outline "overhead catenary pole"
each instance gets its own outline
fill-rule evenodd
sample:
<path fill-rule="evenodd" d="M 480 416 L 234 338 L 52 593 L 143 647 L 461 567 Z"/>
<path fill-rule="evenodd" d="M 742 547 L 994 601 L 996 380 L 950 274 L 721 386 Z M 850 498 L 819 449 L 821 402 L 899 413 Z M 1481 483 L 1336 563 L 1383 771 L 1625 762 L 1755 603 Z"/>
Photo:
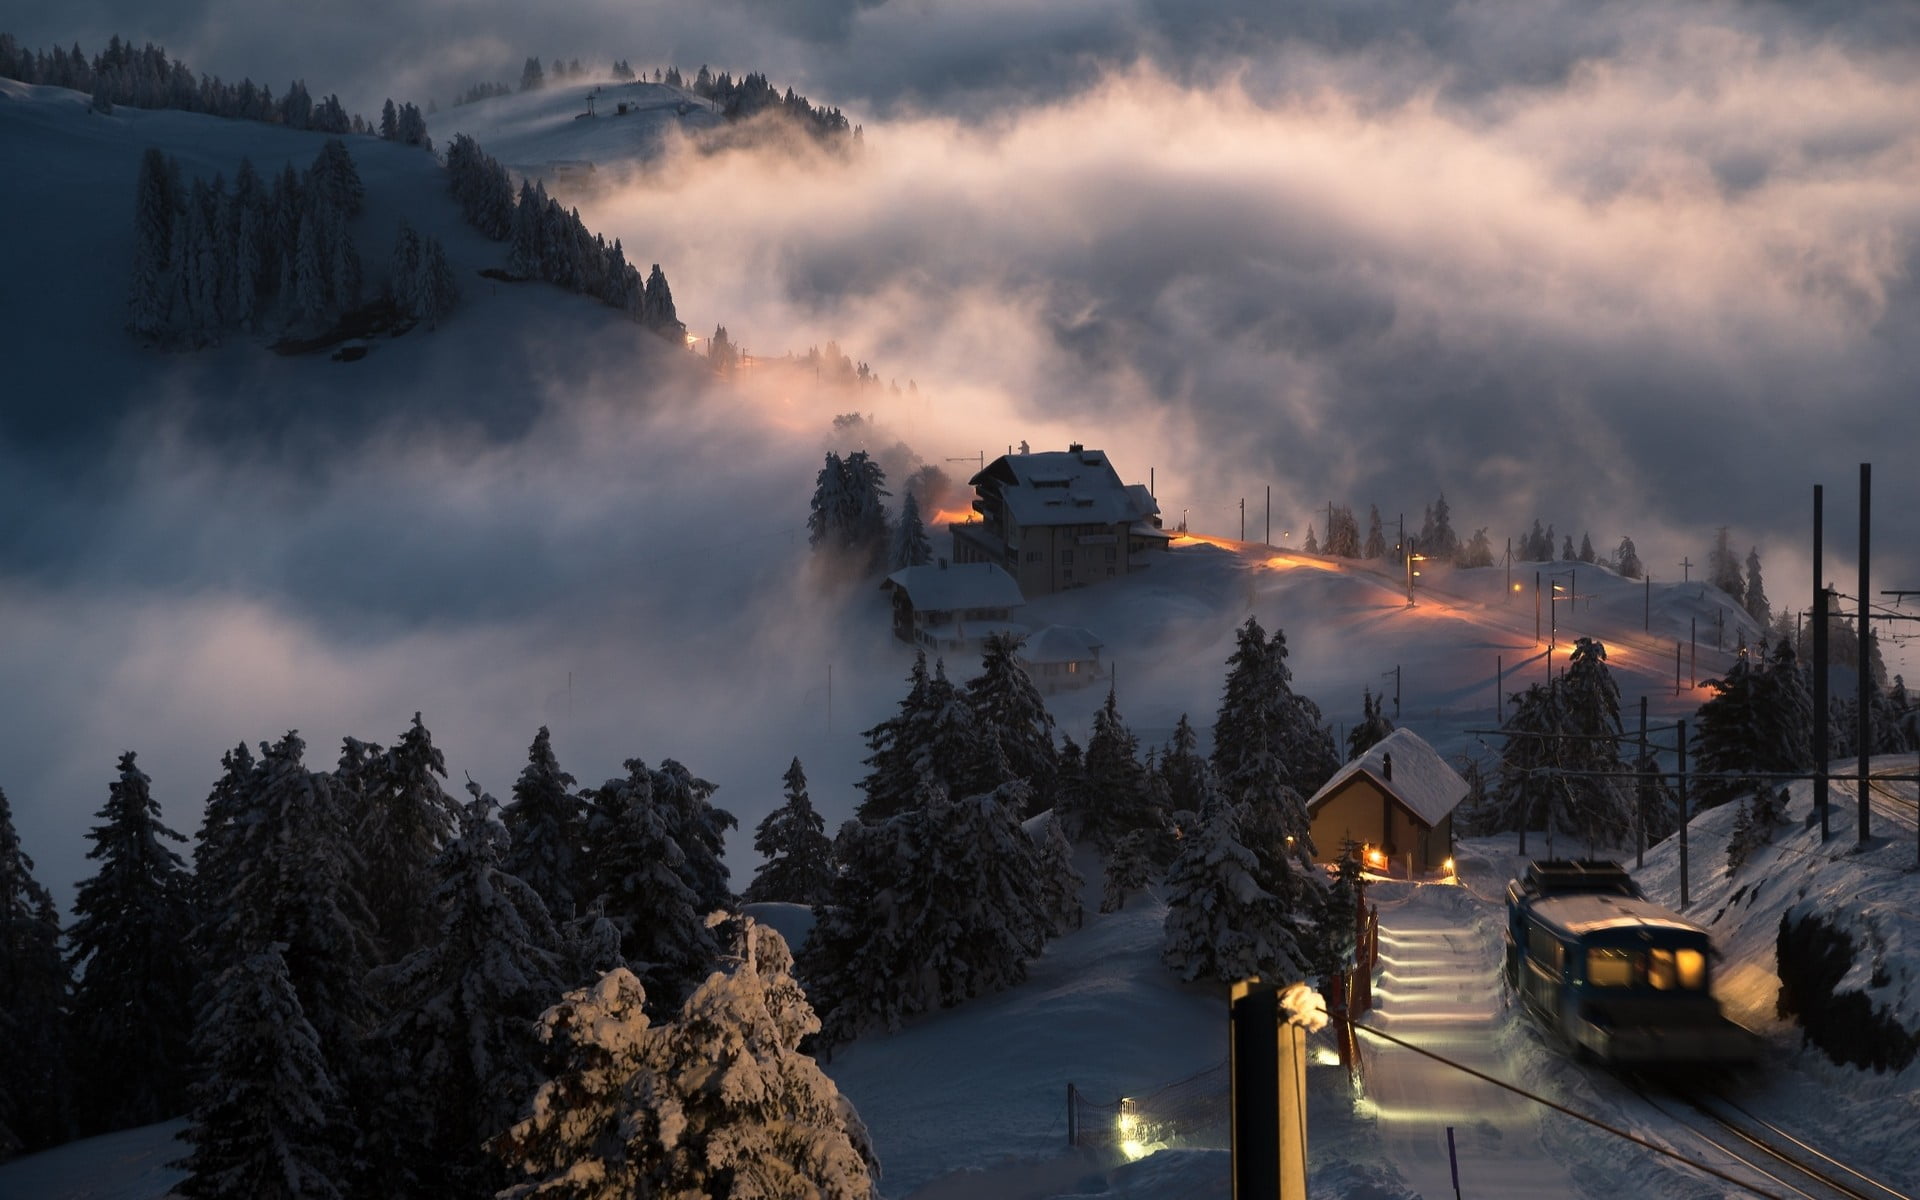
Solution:
<path fill-rule="evenodd" d="M 1265 538 L 1265 542 L 1270 548 L 1271 544 L 1271 485 L 1269 484 L 1266 489 Z"/>
<path fill-rule="evenodd" d="M 1820 818 L 1823 842 L 1830 838 L 1830 779 L 1828 771 L 1830 748 L 1829 734 L 1828 591 L 1823 579 L 1823 486 L 1816 484 L 1814 488 L 1814 515 L 1813 572 L 1814 594 L 1812 644 L 1813 672 L 1813 752 L 1818 771 L 1814 786 L 1815 802 Z"/>
<path fill-rule="evenodd" d="M 1872 681 L 1869 660 L 1869 591 L 1870 585 L 1871 463 L 1861 463 L 1859 469 L 1859 535 L 1857 661 L 1857 754 L 1858 828 L 1857 845 L 1864 847 L 1870 839 L 1869 819 L 1871 738 L 1870 734 Z"/>
<path fill-rule="evenodd" d="M 1679 908 L 1683 911 L 1689 906 L 1689 872 L 1687 770 L 1687 722 L 1683 718 L 1677 722 L 1678 737 L 1677 744 L 1678 761 L 1677 796 L 1679 827 L 1680 888 L 1681 892 Z"/>
<path fill-rule="evenodd" d="M 1646 805 L 1650 789 L 1643 778 L 1637 788 L 1638 800 L 1636 807 L 1637 834 L 1636 839 L 1636 868 L 1644 867 L 1644 855 L 1647 844 Z M 1639 742 L 1642 772 L 1649 759 L 1647 737 L 1648 697 L 1643 694 L 1639 699 Z"/>

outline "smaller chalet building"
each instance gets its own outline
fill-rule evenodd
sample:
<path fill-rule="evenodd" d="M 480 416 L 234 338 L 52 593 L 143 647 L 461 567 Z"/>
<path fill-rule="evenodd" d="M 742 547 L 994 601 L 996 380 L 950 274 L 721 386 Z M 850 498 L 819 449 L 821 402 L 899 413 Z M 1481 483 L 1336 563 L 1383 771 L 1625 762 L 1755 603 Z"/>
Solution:
<path fill-rule="evenodd" d="M 1010 622 L 1011 613 L 1025 603 L 1020 589 L 1008 573 L 991 563 L 950 563 L 942 558 L 935 563 L 904 568 L 888 575 L 881 585 L 892 597 L 895 635 L 901 640 L 939 655 L 974 648 L 995 632 L 1025 633 L 1027 627 Z"/>
<path fill-rule="evenodd" d="M 1123 483 L 1105 453 L 1074 443 L 1065 451 L 1012 454 L 995 459 L 969 481 L 977 491 L 972 506 L 982 520 L 950 525 L 955 564 L 990 563 L 1004 568 L 1017 582 L 1024 596 L 1034 597 L 1115 578 L 1146 567 L 1150 550 L 1164 550 L 1174 536 L 1162 531 L 1157 503 L 1144 485 Z"/>
<path fill-rule="evenodd" d="M 1038 631 L 1023 643 L 1016 657 L 1040 691 L 1047 695 L 1091 686 L 1108 678 L 1099 656 L 1104 644 L 1085 627 L 1052 625 Z"/>
<path fill-rule="evenodd" d="M 1468 784 L 1418 734 L 1400 728 L 1341 769 L 1307 802 L 1311 834 L 1318 861 L 1337 862 L 1343 842 L 1351 840 L 1385 856 L 1368 863 L 1373 869 L 1413 875 L 1442 871 L 1453 853 L 1452 812 L 1468 790 Z"/>

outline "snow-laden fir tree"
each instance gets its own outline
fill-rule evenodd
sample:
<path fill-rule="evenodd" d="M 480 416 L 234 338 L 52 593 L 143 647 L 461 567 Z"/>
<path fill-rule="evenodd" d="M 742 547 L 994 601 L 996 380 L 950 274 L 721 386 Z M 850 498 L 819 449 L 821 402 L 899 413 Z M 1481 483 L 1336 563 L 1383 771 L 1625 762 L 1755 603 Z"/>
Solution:
<path fill-rule="evenodd" d="M 1363 719 L 1348 732 L 1348 762 L 1359 758 L 1394 731 L 1395 727 L 1391 719 L 1384 716 L 1383 709 L 1384 696 L 1375 698 L 1369 688 L 1363 688 Z"/>
<path fill-rule="evenodd" d="M 1771 609 L 1762 578 L 1760 559 L 1756 547 L 1752 547 L 1746 560 L 1743 602 L 1746 611 L 1764 630 L 1771 620 Z"/>
<path fill-rule="evenodd" d="M 1212 763 L 1217 784 L 1230 798 L 1245 799 L 1241 794 L 1251 788 L 1272 792 L 1267 780 L 1274 776 L 1302 797 L 1313 794 L 1340 766 L 1330 732 L 1322 725 L 1317 705 L 1292 691 L 1285 632 L 1276 629 L 1270 639 L 1253 616 L 1238 631 L 1215 727 Z M 1304 836 L 1307 824 L 1303 810 L 1291 824 Z"/>
<path fill-rule="evenodd" d="M 899 519 L 895 522 L 888 557 L 888 570 L 893 571 L 907 567 L 925 565 L 933 560 L 932 549 L 920 516 L 918 503 L 912 491 L 908 490 L 903 498 Z"/>
<path fill-rule="evenodd" d="M 909 1017 L 1008 987 L 1025 979 L 1027 961 L 1038 955 L 1052 929 L 1053 915 L 1035 847 L 1007 806 L 1021 801 L 1016 788 L 955 800 L 930 785 L 916 807 L 876 824 L 848 821 L 835 841 L 835 855 L 841 865 L 829 903 L 816 909 L 816 924 L 802 955 L 805 975 L 824 1023 L 822 1041 L 837 1045 L 870 1028 L 896 1029 Z"/>
<path fill-rule="evenodd" d="M 181 953 L 194 925 L 190 880 L 181 856 L 167 843 L 186 840 L 167 826 L 133 752 L 120 756 L 117 777 L 89 835 L 94 844 L 87 857 L 99 864 L 95 874 L 80 884 L 68 938 L 70 962 L 75 980 L 70 1023 L 76 1055 L 82 1130 L 89 1133 L 128 1128 L 169 1118 L 183 1110 L 189 1077 L 194 975 L 192 955 Z"/>
<path fill-rule="evenodd" d="M 870 753 L 862 762 L 870 769 L 859 785 L 864 797 L 856 810 L 862 821 L 882 820 L 909 809 L 916 793 L 915 752 L 915 723 L 926 704 L 931 679 L 924 651 L 918 651 L 908 677 L 909 687 L 893 714 L 862 733 Z"/>
<path fill-rule="evenodd" d="M 470 782 L 471 802 L 462 809 L 459 831 L 433 863 L 433 910 L 441 916 L 437 936 L 400 961 L 370 973 L 369 983 L 386 1015 L 369 1046 L 384 1082 L 372 1139 L 386 1152 L 377 1169 L 384 1183 L 409 1196 L 454 1198 L 495 1192 L 503 1183 L 482 1144 L 511 1125 L 523 1101 L 537 1086 L 535 1019 L 565 987 L 567 973 L 545 902 L 527 883 L 502 869 L 508 841 L 506 829 L 494 818 L 495 801 Z"/>
<path fill-rule="evenodd" d="M 1017 656 L 1022 640 L 1018 635 L 995 631 L 984 642 L 982 673 L 965 684 L 964 697 L 974 716 L 986 760 L 1003 762 L 1009 777 L 1025 780 L 1031 790 L 1035 811 L 1051 807 L 1058 757 L 1054 739 L 1054 722 L 1041 695 Z"/>
<path fill-rule="evenodd" d="M 1618 687 L 1607 666 L 1605 645 L 1592 638 L 1577 639 L 1564 674 L 1554 684 L 1564 695 L 1558 711 L 1562 719 L 1559 762 L 1568 772 L 1560 782 L 1574 830 L 1586 839 L 1590 854 L 1605 846 L 1630 845 L 1634 828 L 1633 785 L 1621 753 L 1622 730 Z"/>
<path fill-rule="evenodd" d="M 308 171 L 308 188 L 324 196 L 329 205 L 343 217 L 349 219 L 358 216 L 364 207 L 364 186 L 345 143 L 338 138 L 327 138 Z"/>
<path fill-rule="evenodd" d="M 294 731 L 270 746 L 263 743 L 244 796 L 235 806 L 230 847 L 222 853 L 234 880 L 227 895 L 214 900 L 206 918 L 218 931 L 220 956 L 209 967 L 223 971 L 276 945 L 305 1017 L 317 1033 L 333 1079 L 343 1083 L 371 1016 L 362 981 L 373 960 L 372 918 L 353 882 L 359 871 L 358 854 L 335 794 L 331 774 L 308 771 L 303 762 L 305 744 Z M 210 1017 L 203 1005 L 195 1026 L 203 1027 Z"/>
<path fill-rule="evenodd" d="M 1763 783 L 1738 803 L 1739 807 L 1727 844 L 1727 868 L 1730 875 L 1737 872 L 1760 846 L 1771 842 L 1776 828 L 1785 822 L 1785 810 L 1788 798 L 1788 790 Z"/>
<path fill-rule="evenodd" d="M 464 134 L 456 134 L 448 146 L 445 165 L 450 189 L 459 203 L 466 221 L 492 240 L 505 241 L 515 229 L 515 196 L 509 175 L 503 165 L 483 151 L 472 138 Z"/>
<path fill-rule="evenodd" d="M 136 187 L 134 222 L 134 256 L 129 290 L 128 329 L 137 336 L 149 340 L 163 338 L 168 328 L 172 290 L 171 279 L 175 227 L 184 205 L 176 175 L 163 152 L 150 146 L 143 155 Z"/>
<path fill-rule="evenodd" d="M 1495 560 L 1491 544 L 1487 534 L 1487 527 L 1478 527 L 1467 543 L 1463 545 L 1456 560 L 1457 565 L 1466 568 L 1491 567 Z"/>
<path fill-rule="evenodd" d="M 570 993 L 541 1017 L 540 1033 L 561 1069 L 533 1098 L 525 1118 L 489 1146 L 522 1181 L 500 1193 L 502 1200 L 619 1200 L 634 1196 L 727 1196 L 758 1200 L 805 1196 L 826 1200 L 871 1200 L 878 1171 L 865 1130 L 851 1106 L 797 1046 L 818 1025 L 791 973 L 791 960 L 775 933 L 744 921 L 730 968 L 712 973 L 669 1024 L 651 1023 L 641 982 L 623 968 L 609 972 L 593 985 Z"/>
<path fill-rule="evenodd" d="M 177 1166 L 188 1173 L 174 1191 L 189 1200 L 332 1200 L 342 1197 L 353 1146 L 342 1097 L 322 1051 L 321 1037 L 306 1017 L 279 944 L 273 943 L 222 969 L 211 989 L 211 999 L 195 1025 L 195 1053 L 204 1073 L 193 1087 L 194 1102 L 190 1124 L 180 1137 L 194 1148 Z"/>
<path fill-rule="evenodd" d="M 1377 505 L 1369 505 L 1369 514 L 1368 529 L 1360 557 L 1370 560 L 1379 560 L 1385 558 L 1387 549 L 1384 539 L 1382 520 Z"/>
<path fill-rule="evenodd" d="M 784 902 L 811 905 L 825 902 L 835 869 L 832 840 L 824 833 L 824 819 L 812 808 L 801 763 L 796 756 L 785 773 L 785 801 L 766 816 L 755 830 L 754 849 L 766 859 L 742 896 L 746 902 Z"/>
<path fill-rule="evenodd" d="M 1155 877 L 1155 845 L 1159 838 L 1154 830 L 1134 829 L 1119 837 L 1109 851 L 1105 867 L 1100 911 L 1105 914 L 1122 910 L 1128 897 L 1146 887 Z"/>
<path fill-rule="evenodd" d="M 1577 556 L 1579 561 L 1590 564 L 1596 562 L 1596 555 L 1589 534 L 1583 532 Z"/>
<path fill-rule="evenodd" d="M 1690 791 L 1694 808 L 1703 809 L 1727 803 L 1770 784 L 1762 778 L 1748 783 L 1737 779 L 1714 779 L 1714 775 L 1801 773 L 1813 765 L 1811 732 L 1814 715 L 1808 684 L 1789 642 L 1781 641 L 1763 664 L 1752 656 L 1741 656 L 1721 678 L 1705 681 L 1713 694 L 1696 712 L 1691 739 L 1695 769 L 1704 776 Z"/>
<path fill-rule="evenodd" d="M 22 849 L 6 794 L 0 790 L 0 1162 L 19 1152 L 43 1149 L 73 1137 L 66 1015 L 71 980 L 62 951 L 58 910 L 49 891 L 34 878 L 32 860 Z"/>
<path fill-rule="evenodd" d="M 572 790 L 576 779 L 561 769 L 552 749 L 549 729 L 542 725 L 529 748 L 527 764 L 512 789 L 512 801 L 502 814 L 509 841 L 501 869 L 525 882 L 544 901 L 554 922 L 568 922 L 584 904 L 580 866 L 584 855 L 585 807 Z"/>
<path fill-rule="evenodd" d="M 1503 724 L 1505 737 L 1496 774 L 1495 806 L 1512 823 L 1502 827 L 1523 830 L 1547 828 L 1561 806 L 1558 802 L 1561 741 L 1557 735 L 1564 721 L 1559 711 L 1562 696 L 1559 690 L 1536 682 L 1510 700 L 1515 709 Z"/>
<path fill-rule="evenodd" d="M 724 835 L 739 826 L 735 815 L 710 803 L 717 786 L 693 775 L 683 764 L 667 758 L 651 774 L 651 791 L 654 803 L 664 812 L 670 833 L 682 852 L 682 878 L 687 882 L 702 913 L 732 907 L 733 897 L 729 884 L 730 871 L 724 861 Z"/>
<path fill-rule="evenodd" d="M 912 714 L 905 732 L 916 789 L 937 786 L 956 796 L 990 790 L 1013 777 L 997 741 L 989 739 L 979 725 L 965 693 L 947 678 L 943 660 L 937 659 L 924 693 L 922 706 Z"/>
<path fill-rule="evenodd" d="M 715 949 L 698 893 L 687 883 L 686 855 L 673 833 L 673 818 L 654 797 L 654 776 L 640 759 L 626 761 L 628 774 L 589 792 L 587 869 L 606 919 L 619 931 L 623 961 L 645 980 L 659 1005 L 674 1006 L 698 978 Z"/>
<path fill-rule="evenodd" d="M 362 807 L 354 813 L 355 837 L 365 869 L 358 879 L 361 893 L 374 913 L 382 962 L 398 961 L 434 937 L 440 922 L 431 899 L 434 887 L 432 864 L 459 823 L 459 805 L 439 783 L 447 776 L 444 758 L 416 711 L 411 726 L 387 753 L 374 781 L 366 788 Z"/>
<path fill-rule="evenodd" d="M 1744 600 L 1744 581 L 1742 576 L 1740 559 L 1733 549 L 1728 526 L 1719 526 L 1716 531 L 1713 543 L 1708 552 L 1706 567 L 1706 580 L 1741 604 Z"/>
<path fill-rule="evenodd" d="M 1161 962 L 1184 982 L 1207 979 L 1231 982 L 1251 975 L 1288 980 L 1304 978 L 1308 957 L 1280 912 L 1277 900 L 1260 885 L 1258 856 L 1240 840 L 1242 809 L 1216 790 L 1205 801 L 1164 881 L 1167 908 Z"/>
<path fill-rule="evenodd" d="M 656 331 L 670 333 L 684 329 L 678 319 L 669 284 L 659 264 L 654 263 L 645 283 L 641 307 L 641 319 L 643 324 Z"/>
<path fill-rule="evenodd" d="M 1049 810 L 1026 820 L 1022 825 L 1034 843 L 1043 907 L 1051 916 L 1051 932 L 1056 935 L 1081 927 L 1083 920 L 1083 896 L 1085 881 L 1074 864 L 1072 846 L 1057 816 Z M 1020 785 L 1017 781 L 1002 792 L 1010 804 L 1018 794 Z"/>
<path fill-rule="evenodd" d="M 1198 813 L 1205 799 L 1207 762 L 1197 751 L 1197 735 L 1187 715 L 1183 711 L 1168 743 L 1160 754 L 1157 770 L 1163 786 L 1169 813 Z"/>
<path fill-rule="evenodd" d="M 1645 572 L 1632 538 L 1623 536 L 1615 554 L 1615 566 L 1618 574 L 1627 579 L 1641 579 Z"/>
<path fill-rule="evenodd" d="M 1083 785 L 1057 812 L 1069 837 L 1107 849 L 1132 830 L 1143 829 L 1157 834 L 1165 825 L 1166 815 L 1148 770 L 1140 758 L 1138 741 L 1117 708 L 1117 695 L 1111 687 L 1106 701 L 1095 714 L 1082 765 Z"/>
<path fill-rule="evenodd" d="M 1559 559 L 1564 562 L 1577 561 L 1577 554 L 1570 534 L 1566 534 Z"/>

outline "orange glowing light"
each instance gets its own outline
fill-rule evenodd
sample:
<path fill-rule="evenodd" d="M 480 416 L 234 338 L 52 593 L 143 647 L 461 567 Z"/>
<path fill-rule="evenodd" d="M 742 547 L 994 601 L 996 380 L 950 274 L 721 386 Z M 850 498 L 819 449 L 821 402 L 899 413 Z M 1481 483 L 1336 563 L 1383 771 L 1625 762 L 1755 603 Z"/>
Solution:
<path fill-rule="evenodd" d="M 938 525 L 971 523 L 978 520 L 978 514 L 970 509 L 951 510 L 947 509 L 935 509 L 932 518 L 932 523 Z"/>

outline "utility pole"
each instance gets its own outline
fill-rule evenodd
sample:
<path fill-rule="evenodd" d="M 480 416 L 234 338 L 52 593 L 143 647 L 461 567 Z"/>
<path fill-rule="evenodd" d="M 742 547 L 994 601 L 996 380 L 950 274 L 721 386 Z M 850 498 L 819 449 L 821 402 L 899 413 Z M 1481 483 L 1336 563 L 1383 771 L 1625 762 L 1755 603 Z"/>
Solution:
<path fill-rule="evenodd" d="M 1536 624 L 1535 639 L 1536 645 L 1540 644 L 1541 638 L 1541 572 L 1536 569 L 1535 592 Z"/>
<path fill-rule="evenodd" d="M 1240 515 L 1240 540 L 1243 544 L 1245 541 L 1245 500 L 1243 496 L 1239 501 Z"/>
<path fill-rule="evenodd" d="M 1643 628 L 1644 632 L 1650 632 L 1650 601 L 1651 577 L 1649 573 L 1645 579 L 1644 591 L 1645 595 L 1644 605 Z"/>
<path fill-rule="evenodd" d="M 1271 548 L 1271 484 L 1266 486 L 1265 538 L 1265 544 Z"/>
<path fill-rule="evenodd" d="M 1683 583 L 1690 581 L 1690 570 L 1691 564 L 1689 559 L 1683 557 L 1679 565 L 1683 565 Z"/>
<path fill-rule="evenodd" d="M 1857 735 L 1858 846 L 1864 848 L 1869 840 L 1870 792 L 1871 706 L 1872 682 L 1868 659 L 1869 641 L 1870 536 L 1871 516 L 1871 464 L 1861 463 L 1859 469 L 1859 567 L 1857 685 Z"/>
<path fill-rule="evenodd" d="M 1509 535 L 1506 542 L 1506 549 L 1504 562 L 1505 568 L 1505 599 L 1510 603 L 1513 590 L 1512 577 L 1512 540 Z"/>
<path fill-rule="evenodd" d="M 1814 784 L 1816 807 L 1820 815 L 1823 843 L 1830 837 L 1830 777 L 1828 771 L 1830 749 L 1828 721 L 1829 701 L 1828 589 L 1823 582 L 1823 486 L 1816 484 L 1814 490 L 1813 574 L 1814 594 L 1812 645 L 1813 671 L 1813 710 L 1818 719 L 1813 720 L 1813 753 L 1818 766 L 1818 775 Z"/>
<path fill-rule="evenodd" d="M 1690 622 L 1689 661 L 1689 687 L 1698 687 L 1697 674 L 1697 617 L 1691 617 Z"/>
<path fill-rule="evenodd" d="M 1688 827 L 1689 818 L 1687 791 L 1687 722 L 1682 719 L 1677 722 L 1678 736 L 1678 759 L 1677 792 L 1679 815 L 1679 849 L 1681 884 L 1680 910 L 1684 911 L 1689 905 L 1689 870 Z"/>
<path fill-rule="evenodd" d="M 1496 726 L 1502 724 L 1501 720 L 1503 704 L 1503 660 L 1501 656 L 1496 656 L 1496 687 L 1495 691 L 1496 701 L 1494 717 Z"/>
<path fill-rule="evenodd" d="M 1644 867 L 1644 855 L 1647 843 L 1646 820 L 1646 804 L 1649 788 L 1643 775 L 1638 787 L 1636 854 L 1636 868 Z M 1643 694 L 1639 701 L 1639 743 L 1643 771 L 1650 757 L 1647 744 L 1648 697 Z"/>

